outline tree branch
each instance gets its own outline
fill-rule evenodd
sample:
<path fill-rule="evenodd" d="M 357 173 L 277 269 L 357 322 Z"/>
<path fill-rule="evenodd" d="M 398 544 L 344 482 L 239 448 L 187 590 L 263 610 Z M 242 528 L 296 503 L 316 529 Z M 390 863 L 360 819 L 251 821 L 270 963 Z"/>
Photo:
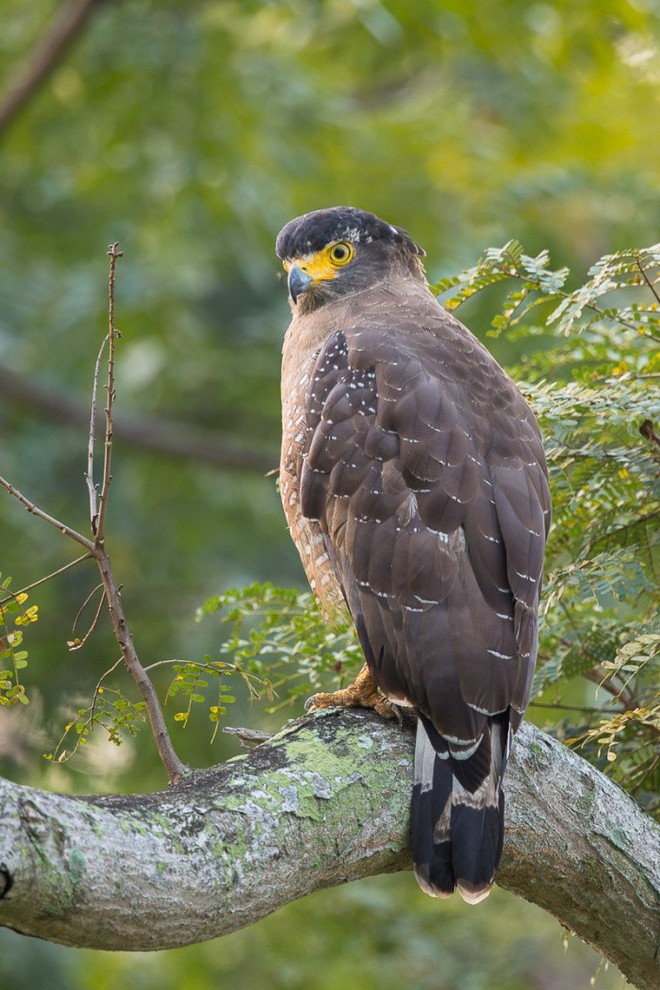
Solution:
<path fill-rule="evenodd" d="M 92 554 L 88 552 L 43 577 L 8 594 L 6 597 L 0 598 L 0 608 L 8 602 L 17 599 L 19 595 L 26 593 L 60 575 L 70 569 L 87 560 L 92 559 Z"/>
<path fill-rule="evenodd" d="M 55 528 L 65 535 L 85 548 L 91 556 L 95 556 L 95 544 L 90 540 L 70 527 L 44 511 L 37 506 L 28 499 L 6 479 L 0 475 L 0 486 L 4 488 L 7 492 L 18 500 L 28 512 Z"/>
<path fill-rule="evenodd" d="M 177 421 L 152 417 L 119 417 L 114 418 L 113 435 L 126 445 L 184 459 L 222 469 L 265 474 L 278 464 L 277 451 L 223 441 L 216 431 L 204 430 Z M 0 398 L 25 405 L 55 420 L 79 426 L 89 425 L 89 412 L 85 406 L 69 399 L 60 391 L 51 390 L 0 366 Z M 96 426 L 103 428 L 104 416 L 97 415 Z"/>
<path fill-rule="evenodd" d="M 71 0 L 58 14 L 55 22 L 28 57 L 4 95 L 0 99 L 0 140 L 20 111 L 38 91 L 40 87 L 58 66 L 71 45 L 80 34 L 90 16 L 101 4 L 104 0 Z"/>
<path fill-rule="evenodd" d="M 105 949 L 154 950 L 199 942 L 242 928 L 307 893 L 362 877 L 409 868 L 408 832 L 413 750 L 413 733 L 367 712 L 330 710 L 302 718 L 253 751 L 212 769 L 194 773 L 169 790 L 155 794 L 82 798 L 50 794 L 0 780 L 0 888 L 7 892 L 0 904 L 0 925 L 64 944 Z M 518 734 L 507 774 L 507 827 L 504 856 L 498 877 L 500 885 L 542 906 L 618 966 L 630 981 L 640 988 L 657 987 L 658 969 L 655 915 L 660 894 L 660 829 L 616 786 L 581 758 L 527 723 Z"/>
<path fill-rule="evenodd" d="M 172 744 L 161 705 L 156 691 L 138 656 L 124 611 L 119 587 L 114 578 L 110 561 L 103 543 L 96 543 L 93 553 L 100 571 L 106 600 L 112 623 L 115 637 L 120 647 L 123 659 L 146 704 L 146 712 L 159 755 L 167 772 L 170 785 L 179 780 L 187 768 L 179 758 Z"/>
<path fill-rule="evenodd" d="M 115 341 L 120 335 L 114 326 L 116 262 L 122 255 L 117 241 L 110 245 L 109 302 L 108 312 L 109 330 L 96 362 L 93 384 L 91 421 L 88 442 L 88 466 L 86 477 L 90 500 L 91 527 L 94 537 L 93 542 L 43 511 L 0 475 L 0 485 L 23 504 L 27 510 L 85 547 L 96 561 L 100 571 L 103 590 L 103 600 L 107 603 L 116 639 L 121 649 L 122 657 L 129 672 L 141 692 L 158 751 L 167 772 L 170 784 L 175 783 L 184 773 L 186 768 L 174 750 L 157 694 L 149 677 L 139 659 L 125 615 L 119 587 L 114 578 L 110 559 L 105 548 L 105 522 L 111 479 L 111 464 L 113 429 Z M 94 479 L 94 429 L 101 356 L 106 342 L 108 346 L 103 473 L 100 495 L 97 503 Z M 98 612 L 92 627 L 98 619 Z"/>
<path fill-rule="evenodd" d="M 109 328 L 107 337 L 108 347 L 107 377 L 106 392 L 103 473 L 100 493 L 98 518 L 92 518 L 92 525 L 98 541 L 103 541 L 105 533 L 105 523 L 111 479 L 113 427 L 113 411 L 115 395 L 115 345 L 117 338 L 121 336 L 114 323 L 115 301 L 116 261 L 124 255 L 119 249 L 118 241 L 109 246 L 108 254 L 110 258 L 109 285 Z M 93 448 L 91 455 L 93 460 Z"/>

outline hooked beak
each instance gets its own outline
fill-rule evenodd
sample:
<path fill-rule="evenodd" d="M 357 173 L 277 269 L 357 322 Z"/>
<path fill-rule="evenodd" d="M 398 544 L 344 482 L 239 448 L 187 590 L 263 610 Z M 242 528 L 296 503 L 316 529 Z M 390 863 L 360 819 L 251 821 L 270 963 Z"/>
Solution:
<path fill-rule="evenodd" d="M 314 279 L 295 264 L 290 269 L 288 275 L 288 286 L 289 292 L 294 304 L 297 302 L 298 296 L 307 291 L 312 286 Z"/>

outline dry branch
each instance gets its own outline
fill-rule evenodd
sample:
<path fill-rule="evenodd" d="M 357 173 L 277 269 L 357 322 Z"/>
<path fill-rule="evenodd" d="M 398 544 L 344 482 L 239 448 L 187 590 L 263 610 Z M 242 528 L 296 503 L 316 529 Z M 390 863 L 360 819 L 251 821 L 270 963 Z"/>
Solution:
<path fill-rule="evenodd" d="M 108 318 L 109 328 L 106 339 L 108 350 L 103 467 L 103 479 L 97 504 L 94 477 L 94 447 L 96 402 L 102 347 L 97 360 L 94 375 L 91 420 L 88 442 L 86 480 L 90 498 L 92 540 L 51 516 L 33 503 L 4 478 L 0 476 L 0 484 L 30 512 L 84 547 L 95 560 L 100 572 L 104 599 L 107 604 L 113 628 L 125 665 L 144 699 L 146 712 L 154 737 L 157 749 L 166 770 L 170 784 L 175 783 L 185 771 L 185 767 L 177 755 L 172 744 L 158 697 L 147 672 L 140 662 L 124 611 L 119 586 L 114 577 L 110 560 L 105 545 L 105 522 L 111 479 L 110 473 L 113 435 L 114 377 L 114 344 L 119 335 L 114 325 L 116 261 L 122 256 L 116 241 L 110 247 L 108 253 L 110 257 Z"/>

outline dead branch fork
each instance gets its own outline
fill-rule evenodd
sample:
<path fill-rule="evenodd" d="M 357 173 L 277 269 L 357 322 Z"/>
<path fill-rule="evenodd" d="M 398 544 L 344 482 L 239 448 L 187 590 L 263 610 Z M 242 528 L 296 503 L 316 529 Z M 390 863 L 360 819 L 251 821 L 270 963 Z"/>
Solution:
<path fill-rule="evenodd" d="M 101 346 L 95 366 L 88 443 L 86 481 L 89 493 L 91 538 L 87 537 L 40 509 L 0 475 L 0 484 L 23 505 L 27 511 L 46 522 L 83 547 L 87 551 L 77 562 L 90 558 L 95 560 L 99 569 L 103 590 L 103 598 L 107 604 L 114 632 L 126 666 L 142 695 L 157 748 L 171 784 L 177 781 L 186 769 L 174 750 L 166 725 L 162 709 L 153 685 L 138 656 L 124 611 L 119 584 L 115 580 L 110 559 L 105 546 L 105 526 L 110 486 L 113 431 L 113 411 L 115 395 L 115 343 L 121 336 L 114 323 L 116 264 L 122 254 L 116 241 L 109 246 L 110 267 L 108 290 L 108 332 Z M 94 481 L 96 407 L 102 359 L 107 344 L 107 368 L 103 462 L 103 473 L 100 488 Z"/>

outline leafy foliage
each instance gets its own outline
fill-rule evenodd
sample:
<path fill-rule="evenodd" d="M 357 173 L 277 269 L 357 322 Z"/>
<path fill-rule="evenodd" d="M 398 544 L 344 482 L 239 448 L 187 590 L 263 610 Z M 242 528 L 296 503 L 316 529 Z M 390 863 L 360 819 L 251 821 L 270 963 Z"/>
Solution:
<path fill-rule="evenodd" d="M 544 251 L 534 258 L 524 254 L 522 245 L 512 239 L 501 248 L 491 248 L 486 251 L 484 258 L 473 267 L 451 277 L 442 279 L 435 285 L 434 290 L 449 311 L 453 311 L 479 292 L 501 282 L 514 280 L 516 284 L 508 292 L 501 312 L 493 318 L 491 336 L 520 323 L 536 305 L 546 302 L 548 297 L 554 297 L 562 290 L 569 273 L 567 267 L 556 271 L 549 270 L 549 251 Z"/>
<path fill-rule="evenodd" d="M 175 713 L 174 720 L 186 726 L 191 715 L 193 705 L 206 702 L 206 690 L 210 685 L 208 678 L 213 680 L 218 702 L 209 706 L 209 718 L 214 727 L 211 738 L 211 743 L 215 740 L 221 717 L 226 714 L 227 706 L 237 701 L 235 695 L 230 693 L 226 685 L 226 679 L 238 674 L 245 685 L 252 700 L 274 696 L 270 682 L 257 674 L 253 669 L 247 669 L 242 665 L 212 659 L 209 655 L 205 655 L 203 663 L 191 661 L 183 663 L 173 662 L 174 677 L 167 691 L 167 700 L 179 697 L 187 700 L 186 708 Z"/>
<path fill-rule="evenodd" d="M 218 611 L 223 622 L 230 626 L 230 634 L 220 647 L 221 653 L 232 657 L 244 676 L 259 677 L 267 688 L 265 692 L 271 701 L 282 692 L 283 697 L 269 707 L 272 712 L 330 683 L 342 685 L 347 678 L 356 673 L 363 661 L 362 655 L 353 626 L 348 618 L 329 627 L 310 593 L 266 584 L 254 584 L 242 589 L 232 589 L 207 601 L 198 612 L 199 619 Z"/>
<path fill-rule="evenodd" d="M 26 608 L 24 606 L 28 599 L 26 591 L 16 594 L 0 595 L 0 664 L 10 661 L 12 667 L 0 670 L 0 706 L 8 707 L 20 703 L 27 706 L 30 700 L 21 677 L 28 665 L 28 651 L 23 647 L 24 628 L 38 621 L 38 605 L 34 604 Z M 0 592 L 8 592 L 12 578 L 7 576 L 0 585 Z"/>
<path fill-rule="evenodd" d="M 181 727 L 187 727 L 196 707 L 206 705 L 212 728 L 211 743 L 215 740 L 222 718 L 238 696 L 226 685 L 229 678 L 242 683 L 250 701 L 266 701 L 270 714 L 327 685 L 342 684 L 356 673 L 364 660 L 349 617 L 329 628 L 310 593 L 273 585 L 254 583 L 242 589 L 234 588 L 209 598 L 197 611 L 198 620 L 216 613 L 229 628 L 229 635 L 219 646 L 217 660 L 207 653 L 202 660 L 163 660 L 151 665 L 148 671 L 164 665 L 172 668 L 174 675 L 167 688 L 165 700 L 180 703 L 172 718 Z M 134 703 L 117 688 L 104 687 L 103 682 L 116 669 L 117 663 L 98 683 L 90 706 L 79 709 L 68 724 L 54 752 L 45 754 L 46 759 L 61 763 L 70 760 L 88 740 L 95 727 L 103 729 L 111 742 L 120 746 L 123 734 L 134 735 L 145 721 L 144 703 Z"/>
<path fill-rule="evenodd" d="M 560 704 L 577 676 L 597 684 L 594 700 L 603 712 L 586 713 L 580 725 L 563 725 L 560 730 L 582 743 L 588 756 L 635 794 L 648 810 L 658 810 L 658 768 L 657 639 L 651 628 L 656 617 L 657 537 L 660 508 L 658 481 L 657 393 L 652 389 L 660 375 L 657 349 L 651 345 L 660 339 L 660 318 L 657 287 L 660 282 L 660 245 L 607 256 L 591 268 L 587 282 L 571 292 L 534 274 L 527 258 L 520 254 L 511 273 L 539 301 L 546 298 L 554 307 L 536 332 L 551 329 L 569 341 L 527 355 L 521 372 L 527 380 L 526 391 L 539 416 L 545 440 L 554 506 L 554 526 L 549 543 L 540 665 L 536 677 L 536 694 Z M 494 322 L 498 332 L 513 324 L 509 296 L 502 315 Z M 548 259 L 541 257 L 544 272 Z"/>
<path fill-rule="evenodd" d="M 68 762 L 77 754 L 80 748 L 86 745 L 92 732 L 97 728 L 105 730 L 108 740 L 118 746 L 122 743 L 123 734 L 134 736 L 146 719 L 145 702 L 133 702 L 119 690 L 98 685 L 91 704 L 85 708 L 79 708 L 75 716 L 66 726 L 63 734 L 53 752 L 44 754 L 45 759 L 59 763 Z"/>

